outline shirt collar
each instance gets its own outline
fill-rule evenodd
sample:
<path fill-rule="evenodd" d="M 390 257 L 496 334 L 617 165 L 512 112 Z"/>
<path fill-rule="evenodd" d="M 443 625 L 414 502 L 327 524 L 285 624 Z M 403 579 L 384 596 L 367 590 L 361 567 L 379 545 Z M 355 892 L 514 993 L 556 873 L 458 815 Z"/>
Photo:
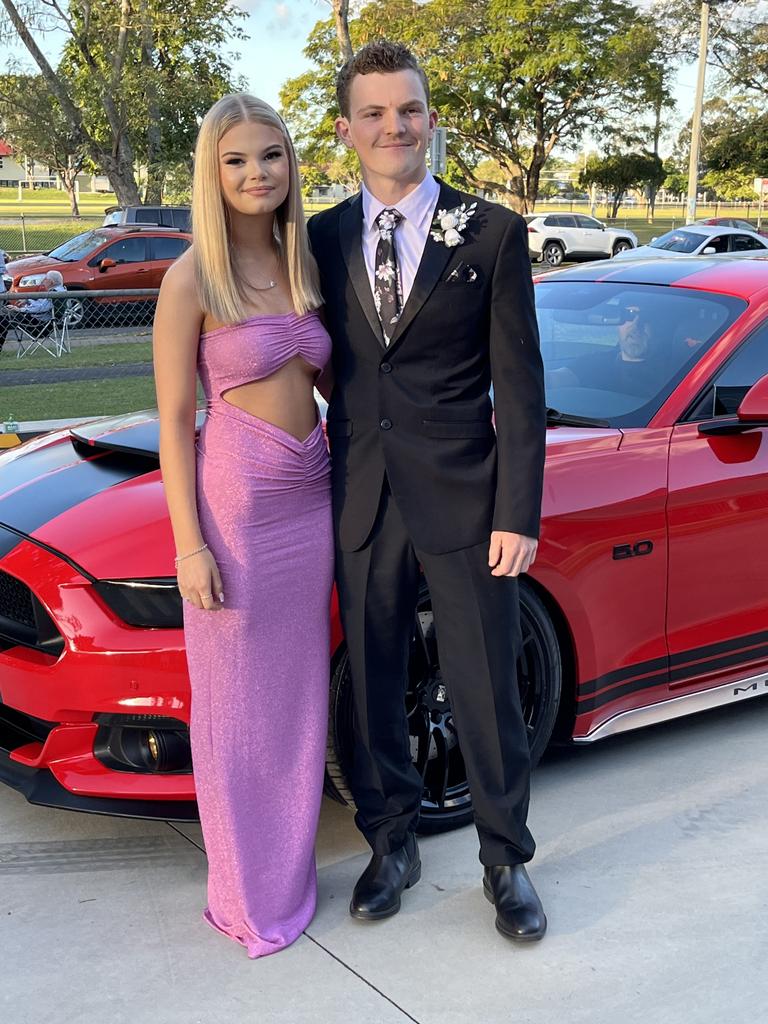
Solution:
<path fill-rule="evenodd" d="M 432 214 L 440 192 L 440 185 L 428 170 L 425 177 L 417 187 L 395 205 L 398 211 L 418 229 L 423 227 L 426 220 Z M 390 207 L 375 197 L 363 183 L 362 188 L 363 219 L 367 232 L 376 231 L 375 219 L 381 211 Z"/>

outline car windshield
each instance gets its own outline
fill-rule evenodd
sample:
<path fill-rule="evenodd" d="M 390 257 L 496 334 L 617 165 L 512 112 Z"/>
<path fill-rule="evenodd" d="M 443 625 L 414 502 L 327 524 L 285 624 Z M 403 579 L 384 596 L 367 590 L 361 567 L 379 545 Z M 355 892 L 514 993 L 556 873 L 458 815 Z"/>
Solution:
<path fill-rule="evenodd" d="M 680 229 L 675 229 L 657 238 L 649 243 L 651 247 L 671 251 L 683 253 L 692 253 L 703 243 L 707 240 L 707 235 Z"/>
<path fill-rule="evenodd" d="M 90 231 L 78 235 L 68 240 L 47 254 L 52 258 L 65 262 L 76 262 L 88 255 L 108 240 L 108 236 L 98 231 Z"/>
<path fill-rule="evenodd" d="M 678 383 L 746 307 L 746 302 L 734 297 L 662 286 L 595 282 L 544 281 L 536 284 L 535 292 L 548 407 L 568 414 L 603 420 L 615 427 L 645 427 Z"/>

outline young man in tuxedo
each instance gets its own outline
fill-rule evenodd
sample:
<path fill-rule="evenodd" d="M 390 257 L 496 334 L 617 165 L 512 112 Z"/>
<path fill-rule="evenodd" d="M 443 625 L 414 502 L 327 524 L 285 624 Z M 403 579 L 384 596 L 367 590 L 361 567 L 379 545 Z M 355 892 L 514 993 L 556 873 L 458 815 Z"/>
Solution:
<path fill-rule="evenodd" d="M 404 701 L 409 647 L 421 568 L 429 585 L 443 678 L 447 686 L 472 795 L 487 897 L 495 904 L 497 928 L 518 941 L 541 939 L 547 926 L 543 908 L 523 865 L 532 858 L 535 844 L 527 827 L 530 763 L 515 670 L 520 635 L 517 575 L 526 571 L 536 555 L 546 431 L 543 381 L 525 225 L 519 215 L 438 182 L 427 170 L 426 153 L 436 122 L 425 75 L 405 46 L 383 41 L 366 45 L 342 67 L 337 80 L 339 138 L 359 156 L 364 184 L 361 193 L 309 220 L 310 238 L 320 269 L 333 352 L 335 383 L 328 414 L 337 551 L 336 578 L 353 682 L 355 747 L 350 782 L 357 808 L 356 821 L 374 853 L 355 888 L 349 910 L 356 919 L 380 919 L 398 912 L 403 891 L 420 879 L 421 866 L 415 834 L 421 799 L 421 777 L 412 763 Z M 494 382 L 495 432 L 489 389 Z"/>

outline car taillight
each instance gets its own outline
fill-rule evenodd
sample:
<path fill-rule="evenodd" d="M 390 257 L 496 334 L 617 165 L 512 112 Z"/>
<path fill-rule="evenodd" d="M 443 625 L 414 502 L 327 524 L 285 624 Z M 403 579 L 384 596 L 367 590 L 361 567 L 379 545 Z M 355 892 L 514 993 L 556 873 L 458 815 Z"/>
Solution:
<path fill-rule="evenodd" d="M 530 233 L 538 233 L 536 228 L 532 226 L 528 226 L 527 230 L 529 234 Z"/>

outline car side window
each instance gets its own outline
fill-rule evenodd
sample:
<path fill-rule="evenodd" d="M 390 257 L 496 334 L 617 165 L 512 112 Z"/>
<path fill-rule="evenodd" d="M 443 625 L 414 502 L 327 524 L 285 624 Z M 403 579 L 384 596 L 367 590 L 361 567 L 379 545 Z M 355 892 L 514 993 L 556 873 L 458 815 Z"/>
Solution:
<path fill-rule="evenodd" d="M 564 227 L 573 228 L 577 226 L 577 224 L 575 216 L 565 214 L 560 216 L 560 226 Z"/>
<path fill-rule="evenodd" d="M 748 390 L 760 379 L 768 373 L 768 320 L 765 320 L 742 344 L 731 359 L 718 373 L 686 419 L 691 420 L 707 419 L 718 416 L 734 416 Z"/>
<path fill-rule="evenodd" d="M 733 252 L 740 252 L 757 250 L 761 250 L 767 248 L 759 240 L 748 235 L 735 235 L 731 237 Z"/>
<path fill-rule="evenodd" d="M 144 262 L 147 258 L 146 249 L 146 238 L 139 236 L 132 236 L 115 242 L 100 253 L 98 257 L 98 262 L 105 258 L 109 258 L 120 264 Z"/>
<path fill-rule="evenodd" d="M 562 226 L 562 220 L 561 216 L 557 215 L 550 215 L 545 218 L 544 222 L 545 226 L 550 227 L 557 227 Z"/>
<path fill-rule="evenodd" d="M 729 236 L 715 236 L 708 240 L 705 248 L 713 248 L 717 254 L 726 253 L 728 249 Z"/>
<path fill-rule="evenodd" d="M 585 215 L 576 215 L 577 224 L 580 228 L 589 229 L 600 229 L 601 225 L 599 222 Z"/>
<path fill-rule="evenodd" d="M 155 224 L 159 223 L 159 209 L 148 207 L 142 207 L 135 210 L 135 222 L 140 223 L 148 223 Z"/>
<path fill-rule="evenodd" d="M 173 260 L 177 258 L 188 248 L 190 244 L 189 240 L 176 237 L 170 237 L 158 236 L 151 239 L 152 253 L 152 260 Z"/>

